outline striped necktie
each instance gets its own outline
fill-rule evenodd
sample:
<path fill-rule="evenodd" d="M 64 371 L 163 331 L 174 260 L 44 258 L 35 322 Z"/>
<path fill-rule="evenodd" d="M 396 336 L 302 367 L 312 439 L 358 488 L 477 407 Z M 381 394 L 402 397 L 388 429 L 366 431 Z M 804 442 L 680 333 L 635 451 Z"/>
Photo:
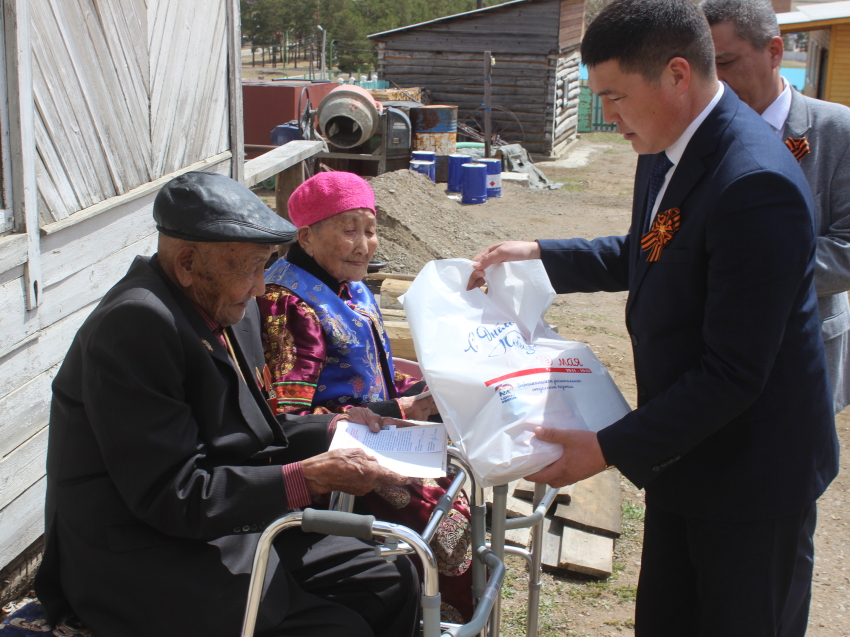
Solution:
<path fill-rule="evenodd" d="M 665 152 L 662 152 L 655 155 L 650 177 L 648 195 L 644 217 L 642 234 L 646 233 L 649 229 L 651 225 L 651 214 L 657 197 L 664 183 L 665 178 L 668 171 L 674 164 L 670 161 Z"/>

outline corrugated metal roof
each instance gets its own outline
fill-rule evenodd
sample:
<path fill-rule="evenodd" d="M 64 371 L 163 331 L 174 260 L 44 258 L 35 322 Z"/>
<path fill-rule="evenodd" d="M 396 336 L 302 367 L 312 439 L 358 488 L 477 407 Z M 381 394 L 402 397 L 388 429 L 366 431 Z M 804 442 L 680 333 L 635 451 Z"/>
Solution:
<path fill-rule="evenodd" d="M 803 24 L 809 22 L 815 22 L 827 20 L 832 20 L 844 18 L 850 18 L 850 1 L 845 1 L 815 4 L 801 7 L 796 11 L 777 14 L 777 19 L 780 26 L 790 24 Z"/>
<path fill-rule="evenodd" d="M 504 3 L 453 15 L 441 17 L 430 21 L 406 26 L 395 29 L 369 35 L 368 38 L 373 38 L 396 33 L 436 23 L 481 13 L 487 11 L 503 8 L 509 6 L 532 1 L 533 0 L 512 0 Z"/>

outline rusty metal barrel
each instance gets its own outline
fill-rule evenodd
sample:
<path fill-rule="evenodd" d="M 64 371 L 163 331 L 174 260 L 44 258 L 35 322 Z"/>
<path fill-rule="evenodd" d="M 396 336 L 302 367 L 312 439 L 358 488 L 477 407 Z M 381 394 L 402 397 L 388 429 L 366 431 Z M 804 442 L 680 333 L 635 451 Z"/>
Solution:
<path fill-rule="evenodd" d="M 441 182 L 447 181 L 448 171 L 448 156 L 456 151 L 457 131 L 457 106 L 447 105 L 430 105 L 410 108 L 410 117 L 413 134 L 412 151 L 431 151 L 436 153 L 436 181 Z"/>
<path fill-rule="evenodd" d="M 320 103 L 316 114 L 319 130 L 332 145 L 342 149 L 353 148 L 364 143 L 377 133 L 380 121 L 380 114 L 383 110 L 383 106 L 375 100 L 369 92 L 357 86 L 349 85 L 341 85 L 326 95 Z"/>

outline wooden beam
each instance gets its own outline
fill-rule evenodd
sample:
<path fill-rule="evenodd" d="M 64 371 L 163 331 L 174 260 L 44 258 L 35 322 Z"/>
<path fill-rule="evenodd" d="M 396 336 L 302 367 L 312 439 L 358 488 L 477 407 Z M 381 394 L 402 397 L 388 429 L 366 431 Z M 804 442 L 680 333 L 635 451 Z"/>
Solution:
<path fill-rule="evenodd" d="M 34 102 L 33 93 L 30 0 L 5 0 L 4 13 L 7 94 L 9 107 L 12 186 L 11 190 L 12 204 L 17 220 L 27 236 L 27 261 L 24 267 L 27 309 L 32 310 L 41 304 L 42 282 L 36 174 L 36 148 L 34 132 Z"/>
<path fill-rule="evenodd" d="M 277 174 L 275 182 L 275 193 L 276 211 L 279 216 L 291 221 L 288 212 L 288 201 L 292 194 L 304 181 L 304 165 L 302 161 Z"/>
<path fill-rule="evenodd" d="M 567 526 L 613 538 L 618 538 L 622 532 L 621 519 L 621 504 L 619 472 L 608 470 L 574 484 L 570 504 L 557 504 L 555 515 Z"/>
<path fill-rule="evenodd" d="M 279 173 L 323 151 L 325 144 L 321 141 L 294 140 L 245 163 L 243 182 L 247 187 L 251 187 L 270 177 Z"/>
<path fill-rule="evenodd" d="M 28 241 L 28 237 L 21 234 L 11 235 L 0 238 L 0 273 L 6 272 L 13 268 L 23 264 L 27 261 Z"/>
<path fill-rule="evenodd" d="M 243 182 L 245 161 L 244 160 L 244 132 L 242 86 L 241 31 L 240 0 L 226 0 L 227 37 L 228 57 L 228 98 L 229 112 L 230 146 L 233 156 L 231 167 L 231 176 L 235 181 Z"/>

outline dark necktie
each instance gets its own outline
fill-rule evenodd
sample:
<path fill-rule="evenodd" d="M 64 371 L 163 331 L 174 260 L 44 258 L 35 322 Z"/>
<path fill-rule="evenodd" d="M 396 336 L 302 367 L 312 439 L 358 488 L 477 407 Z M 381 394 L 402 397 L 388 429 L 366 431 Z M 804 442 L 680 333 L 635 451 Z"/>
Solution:
<path fill-rule="evenodd" d="M 649 230 L 651 223 L 651 213 L 668 171 L 674 164 L 670 161 L 665 152 L 662 152 L 655 155 L 650 177 L 648 195 L 644 217 L 643 228 L 643 234 Z"/>

